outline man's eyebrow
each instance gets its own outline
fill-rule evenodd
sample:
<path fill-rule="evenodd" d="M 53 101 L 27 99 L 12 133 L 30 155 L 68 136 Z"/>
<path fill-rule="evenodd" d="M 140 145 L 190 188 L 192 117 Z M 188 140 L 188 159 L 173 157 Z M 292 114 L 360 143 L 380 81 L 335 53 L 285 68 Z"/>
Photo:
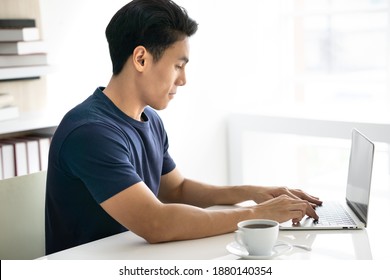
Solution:
<path fill-rule="evenodd" d="M 189 61 L 189 58 L 185 56 L 182 57 L 178 59 L 182 61 L 184 61 L 186 63 L 190 62 Z"/>

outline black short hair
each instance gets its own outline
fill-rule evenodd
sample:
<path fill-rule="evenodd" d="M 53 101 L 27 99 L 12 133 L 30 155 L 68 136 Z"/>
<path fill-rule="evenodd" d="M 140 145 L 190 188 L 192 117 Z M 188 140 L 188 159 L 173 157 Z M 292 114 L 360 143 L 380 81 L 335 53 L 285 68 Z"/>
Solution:
<path fill-rule="evenodd" d="M 189 37 L 197 32 L 198 24 L 189 17 L 185 9 L 179 6 L 170 0 L 133 0 L 124 6 L 113 16 L 106 29 L 106 37 L 109 45 L 109 49 L 113 68 L 113 74 L 116 75 L 120 73 L 127 60 L 133 53 L 134 49 L 138 46 L 144 46 L 152 55 L 154 61 L 158 61 L 161 57 L 166 49 L 179 40 L 187 36 Z"/>

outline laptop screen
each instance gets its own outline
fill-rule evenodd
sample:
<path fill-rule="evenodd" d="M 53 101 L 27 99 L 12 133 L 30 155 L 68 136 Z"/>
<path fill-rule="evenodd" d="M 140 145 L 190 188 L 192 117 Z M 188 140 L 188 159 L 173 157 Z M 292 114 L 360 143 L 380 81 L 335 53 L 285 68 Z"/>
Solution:
<path fill-rule="evenodd" d="M 347 185 L 346 198 L 348 203 L 358 217 L 366 224 L 367 222 L 368 208 L 370 193 L 371 179 L 373 162 L 374 148 L 374 144 L 366 137 L 355 129 L 352 132 L 352 140 Z"/>

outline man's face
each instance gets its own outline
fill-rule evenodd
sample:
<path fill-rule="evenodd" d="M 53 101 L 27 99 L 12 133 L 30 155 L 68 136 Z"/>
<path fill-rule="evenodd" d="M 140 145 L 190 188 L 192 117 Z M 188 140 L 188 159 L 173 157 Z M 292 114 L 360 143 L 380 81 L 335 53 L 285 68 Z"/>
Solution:
<path fill-rule="evenodd" d="M 160 110 L 166 108 L 170 100 L 172 100 L 177 91 L 178 87 L 186 84 L 185 67 L 189 58 L 189 44 L 187 36 L 185 39 L 178 41 L 166 50 L 158 62 L 150 63 L 143 74 L 142 97 L 146 106 L 148 105 L 157 110 Z"/>

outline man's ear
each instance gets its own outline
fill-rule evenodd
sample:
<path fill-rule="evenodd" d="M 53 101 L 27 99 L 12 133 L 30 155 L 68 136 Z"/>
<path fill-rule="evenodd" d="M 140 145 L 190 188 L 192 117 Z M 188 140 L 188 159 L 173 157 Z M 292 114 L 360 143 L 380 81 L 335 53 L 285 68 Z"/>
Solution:
<path fill-rule="evenodd" d="M 137 71 L 142 72 L 144 71 L 146 61 L 148 56 L 147 55 L 147 51 L 145 47 L 141 46 L 138 46 L 134 49 L 133 54 L 133 63 Z"/>

